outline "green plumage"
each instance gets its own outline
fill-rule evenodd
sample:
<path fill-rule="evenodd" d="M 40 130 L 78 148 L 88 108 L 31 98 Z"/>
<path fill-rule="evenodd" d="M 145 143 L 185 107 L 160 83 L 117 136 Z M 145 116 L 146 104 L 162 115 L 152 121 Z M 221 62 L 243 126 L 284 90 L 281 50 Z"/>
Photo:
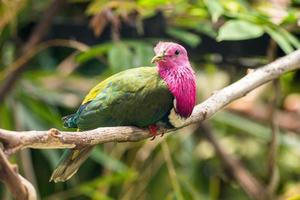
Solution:
<path fill-rule="evenodd" d="M 158 121 L 167 113 L 169 112 L 173 104 L 173 98 L 164 81 L 159 77 L 156 67 L 145 67 L 141 68 L 136 68 L 124 71 L 111 77 L 99 84 L 96 88 L 100 88 L 97 92 L 97 96 L 86 105 L 82 110 L 78 112 L 79 116 L 77 122 L 78 128 L 81 130 L 93 129 L 98 127 L 109 126 L 132 125 L 140 127 L 145 127 Z"/>
<path fill-rule="evenodd" d="M 95 86 L 85 98 L 82 105 L 75 114 L 64 117 L 64 125 L 67 127 L 74 128 L 76 127 L 80 130 L 88 130 L 100 127 L 118 126 L 125 125 L 131 125 L 141 127 L 146 127 L 152 124 L 154 124 L 166 117 L 172 108 L 173 106 L 173 97 L 164 81 L 160 77 L 156 67 L 141 67 L 127 70 L 114 75 Z M 80 165 L 87 157 L 91 149 L 87 147 L 82 150 L 72 150 L 72 152 L 65 153 L 65 157 L 60 163 L 56 170 L 54 171 L 50 180 L 59 181 L 64 181 L 70 178 L 76 172 Z"/>

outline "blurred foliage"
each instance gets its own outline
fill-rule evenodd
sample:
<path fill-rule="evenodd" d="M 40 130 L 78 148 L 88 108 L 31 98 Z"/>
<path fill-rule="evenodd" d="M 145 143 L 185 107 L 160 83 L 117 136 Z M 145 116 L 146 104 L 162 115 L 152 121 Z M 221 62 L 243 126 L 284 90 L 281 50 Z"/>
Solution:
<path fill-rule="evenodd" d="M 151 0 L 121 1 L 111 0 L 68 0 L 64 11 L 55 17 L 55 24 L 62 28 L 62 36 L 66 31 L 66 38 L 71 39 L 78 30 L 68 30 L 71 25 L 90 24 L 89 31 L 83 25 L 79 31 L 90 37 L 91 29 L 97 38 L 107 38 L 85 46 L 83 38 L 77 38 L 78 45 L 65 45 L 62 41 L 44 48 L 38 48 L 27 64 L 28 68 L 23 74 L 13 90 L 0 105 L 0 127 L 15 130 L 40 130 L 54 127 L 62 129 L 61 117 L 74 112 L 89 89 L 100 81 L 113 74 L 129 68 L 149 65 L 153 52 L 153 46 L 158 40 L 178 41 L 187 46 L 197 75 L 199 102 L 211 95 L 215 91 L 246 74 L 244 68 L 226 64 L 222 53 L 226 53 L 226 49 L 219 52 L 207 52 L 200 54 L 198 50 L 208 39 L 217 42 L 216 46 L 229 43 L 238 51 L 244 40 L 256 41 L 254 39 L 267 37 L 267 42 L 275 40 L 275 48 L 270 45 L 266 47 L 267 51 L 262 55 L 255 55 L 240 59 L 239 64 L 250 68 L 259 66 L 271 61 L 268 51 L 280 55 L 289 53 L 299 48 L 300 1 L 294 0 L 258 0 L 254 1 L 240 0 Z M 192 126 L 152 141 L 99 145 L 93 152 L 90 158 L 81 168 L 75 177 L 68 182 L 55 184 L 47 182 L 51 172 L 58 161 L 61 150 L 27 150 L 30 154 L 18 154 L 13 158 L 19 164 L 21 173 L 35 184 L 42 199 L 180 199 L 250 199 L 237 183 L 226 174 L 212 145 L 208 142 Z M 267 155 L 271 132 L 269 124 L 224 109 L 209 121 L 221 143 L 230 152 L 242 160 L 247 168 L 264 183 L 268 183 L 267 162 Z M 14 66 L 22 57 L 21 49 L 33 27 L 52 1 L 14 0 L 1 0 L 0 5 L 0 81 L 4 80 Z M 282 129 L 279 133 L 277 162 L 280 178 L 275 196 L 284 199 L 300 193 L 299 179 L 300 161 L 300 143 L 299 136 L 289 130 Z M 291 73 L 280 78 L 282 87 L 279 110 L 300 116 L 299 74 Z M 272 88 L 269 84 L 251 103 L 240 102 L 242 108 L 262 103 L 267 108 L 273 95 Z M 161 14 L 164 18 L 155 21 L 150 27 L 145 26 L 147 20 L 153 19 Z M 126 27 L 132 27 L 138 33 L 125 36 Z M 42 44 L 46 44 L 48 38 L 60 39 L 51 31 Z M 159 33 L 158 28 L 163 26 L 163 31 Z M 20 160 L 30 162 L 33 167 Z M 169 171 L 176 170 L 175 176 Z M 248 45 L 249 50 L 255 46 Z"/>

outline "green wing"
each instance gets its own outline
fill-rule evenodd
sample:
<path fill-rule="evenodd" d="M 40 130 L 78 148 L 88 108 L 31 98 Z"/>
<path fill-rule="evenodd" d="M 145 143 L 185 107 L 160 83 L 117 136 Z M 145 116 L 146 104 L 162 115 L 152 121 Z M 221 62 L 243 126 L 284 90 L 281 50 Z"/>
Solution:
<path fill-rule="evenodd" d="M 128 125 L 132 125 L 141 127 L 145 127 L 149 125 L 157 122 L 167 115 L 172 108 L 173 104 L 173 97 L 169 91 L 166 84 L 160 77 L 156 67 L 142 67 L 128 70 L 119 73 L 107 79 L 96 86 L 87 96 L 84 101 L 83 109 L 79 109 L 77 113 L 77 127 L 81 130 L 93 129 L 98 127 Z"/>
<path fill-rule="evenodd" d="M 136 68 L 124 71 L 109 78 L 100 83 L 91 90 L 84 100 L 83 103 L 76 113 L 64 118 L 64 123 L 66 127 L 76 127 L 82 130 L 87 130 L 99 127 L 126 125 L 133 125 L 143 127 L 153 124 L 166 118 L 173 106 L 173 97 L 169 91 L 166 84 L 160 77 L 156 67 L 143 67 L 141 68 Z M 56 182 L 65 181 L 72 177 L 76 172 L 82 163 L 88 158 L 93 146 L 88 146 L 81 149 L 75 149 L 67 150 L 60 162 L 54 171 L 50 179 Z"/>

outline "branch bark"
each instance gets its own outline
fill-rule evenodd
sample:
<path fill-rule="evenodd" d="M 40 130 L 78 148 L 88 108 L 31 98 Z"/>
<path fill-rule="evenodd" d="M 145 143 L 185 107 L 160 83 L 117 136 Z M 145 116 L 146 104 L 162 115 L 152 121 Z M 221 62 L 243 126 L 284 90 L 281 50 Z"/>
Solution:
<path fill-rule="evenodd" d="M 20 200 L 36 200 L 37 196 L 36 197 L 36 192 L 33 186 L 24 178 L 16 172 L 17 170 L 14 166 L 10 164 L 1 148 L 0 150 L 0 180 L 4 182 L 8 188 L 15 199 Z"/>
<path fill-rule="evenodd" d="M 21 149 L 28 148 L 46 148 L 50 149 L 61 148 L 73 148 L 88 145 L 92 145 L 110 142 L 130 142 L 142 140 L 150 137 L 148 130 L 135 127 L 123 126 L 125 127 L 104 127 L 82 132 L 66 132 L 53 129 L 45 131 L 21 131 L 19 132 L 0 129 L 0 140 L 4 145 L 6 154 L 11 154 Z M 231 102 L 239 98 L 244 96 L 249 92 L 259 86 L 271 80 L 278 78 L 283 74 L 300 68 L 300 49 L 263 67 L 257 69 L 236 82 L 220 90 L 204 101 L 200 104 L 196 106 L 190 118 L 188 118 L 183 126 L 185 126 L 202 121 L 209 118 L 219 110 Z M 170 132 L 176 129 L 169 129 L 167 130 L 159 130 L 159 132 Z"/>

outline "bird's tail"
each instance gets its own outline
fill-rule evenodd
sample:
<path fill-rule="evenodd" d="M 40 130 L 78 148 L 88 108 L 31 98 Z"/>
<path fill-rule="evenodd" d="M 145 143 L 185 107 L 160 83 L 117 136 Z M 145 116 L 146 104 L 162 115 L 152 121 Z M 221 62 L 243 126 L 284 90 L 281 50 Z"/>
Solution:
<path fill-rule="evenodd" d="M 73 114 L 65 116 L 62 118 L 64 127 L 69 128 L 78 128 L 77 123 L 78 117 L 76 112 L 75 114 Z"/>
<path fill-rule="evenodd" d="M 59 182 L 63 182 L 71 178 L 77 171 L 81 165 L 88 157 L 91 151 L 94 146 L 89 146 L 79 149 L 71 149 L 65 150 L 65 151 L 58 165 L 54 171 L 53 172 L 49 181 Z"/>

